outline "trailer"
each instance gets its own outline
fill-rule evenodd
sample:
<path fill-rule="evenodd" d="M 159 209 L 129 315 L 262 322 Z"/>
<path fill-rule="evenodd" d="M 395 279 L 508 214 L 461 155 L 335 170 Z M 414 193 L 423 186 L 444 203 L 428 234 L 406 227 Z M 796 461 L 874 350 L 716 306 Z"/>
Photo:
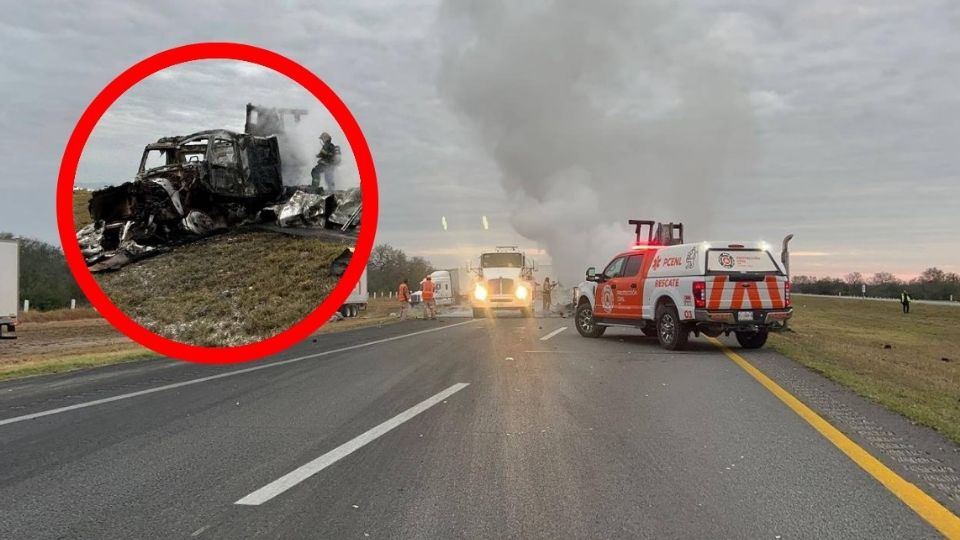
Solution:
<path fill-rule="evenodd" d="M 339 310 L 341 315 L 346 318 L 357 317 L 361 311 L 366 311 L 369 298 L 369 292 L 367 286 L 367 269 L 365 268 L 357 284 L 346 301 Z"/>
<path fill-rule="evenodd" d="M 0 239 L 0 338 L 16 338 L 16 330 L 19 300 L 19 242 L 15 239 Z"/>

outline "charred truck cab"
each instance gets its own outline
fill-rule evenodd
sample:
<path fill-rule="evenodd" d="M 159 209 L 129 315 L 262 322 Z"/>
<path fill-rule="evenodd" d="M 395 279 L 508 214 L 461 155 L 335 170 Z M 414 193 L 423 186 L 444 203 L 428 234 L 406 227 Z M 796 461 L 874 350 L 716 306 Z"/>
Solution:
<path fill-rule="evenodd" d="M 533 317 L 533 267 L 528 262 L 526 256 L 515 247 L 498 247 L 496 252 L 490 252 L 481 254 L 478 276 L 470 295 L 473 317 L 482 317 L 490 310 L 517 310 L 527 317 Z"/>
<path fill-rule="evenodd" d="M 786 266 L 788 255 L 785 241 L 781 264 L 774 259 L 767 244 L 760 242 L 717 242 L 683 243 L 683 224 L 656 224 L 652 221 L 631 220 L 637 231 L 637 241 L 630 250 L 619 254 L 598 274 L 592 267 L 587 270 L 586 280 L 575 291 L 577 330 L 583 337 L 600 337 L 609 326 L 639 327 L 646 335 L 657 336 L 662 346 L 668 349 L 679 349 L 686 345 L 690 333 L 714 337 L 733 333 L 744 348 L 759 348 L 765 344 L 770 328 L 784 323 L 792 314 L 790 287 Z"/>
<path fill-rule="evenodd" d="M 280 153 L 276 137 L 262 137 L 223 130 L 209 130 L 185 136 L 161 138 L 145 148 L 136 177 L 133 181 L 94 192 L 89 203 L 89 211 L 94 223 L 78 232 L 77 236 L 86 260 L 92 271 L 112 269 L 144 256 L 161 246 L 174 245 L 188 239 L 226 229 L 253 215 L 266 205 L 277 201 L 283 193 Z"/>

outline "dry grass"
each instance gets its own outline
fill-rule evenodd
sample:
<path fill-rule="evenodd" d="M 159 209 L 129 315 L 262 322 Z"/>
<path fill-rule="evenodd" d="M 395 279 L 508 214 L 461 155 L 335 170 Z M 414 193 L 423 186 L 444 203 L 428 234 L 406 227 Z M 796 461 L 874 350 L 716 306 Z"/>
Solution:
<path fill-rule="evenodd" d="M 46 311 L 30 311 L 25 313 L 21 312 L 18 317 L 20 323 L 34 323 L 99 318 L 100 316 L 98 312 L 92 308 L 88 307 L 73 309 L 61 309 Z"/>
<path fill-rule="evenodd" d="M 100 286 L 116 305 L 137 322 L 154 332 L 177 341 L 206 346 L 231 346 L 258 341 L 277 334 L 296 323 L 317 307 L 335 286 L 337 280 L 330 275 L 330 262 L 352 243 L 258 231 L 238 231 L 203 239 L 151 258 L 136 262 L 117 271 L 95 275 Z M 77 229 L 90 222 L 87 205 L 92 192 L 75 190 L 73 207 Z"/>
<path fill-rule="evenodd" d="M 398 302 L 394 299 L 376 299 L 370 298 L 366 311 L 362 311 L 358 317 L 345 319 L 338 321 L 332 321 L 325 324 L 317 333 L 322 334 L 331 333 L 371 326 L 382 326 L 386 324 L 391 324 L 398 321 L 397 317 L 391 317 L 390 314 L 399 312 L 399 307 Z"/>
<path fill-rule="evenodd" d="M 36 375 L 59 373 L 76 370 L 149 358 L 157 355 L 140 347 L 135 349 L 105 352 L 70 355 L 55 358 L 33 359 L 15 363 L 0 364 L 0 381 Z"/>
<path fill-rule="evenodd" d="M 784 354 L 867 397 L 917 422 L 935 428 L 960 444 L 960 307 L 913 304 L 909 315 L 902 315 L 899 303 L 873 301 L 795 296 L 795 316 L 789 326 L 794 331 L 771 335 L 770 345 Z"/>
<path fill-rule="evenodd" d="M 246 231 L 210 237 L 175 249 L 171 252 L 134 263 L 115 272 L 96 274 L 97 282 L 118 307 L 146 328 L 177 341 L 206 346 L 240 345 L 270 337 L 295 324 L 318 306 L 335 286 L 337 279 L 330 275 L 330 264 L 349 244 L 265 232 Z"/>
<path fill-rule="evenodd" d="M 92 220 L 89 214 L 88 205 L 90 199 L 92 195 L 91 191 L 86 190 L 76 191 L 73 192 L 73 211 L 75 223 L 75 229 L 78 230 L 92 223 Z"/>

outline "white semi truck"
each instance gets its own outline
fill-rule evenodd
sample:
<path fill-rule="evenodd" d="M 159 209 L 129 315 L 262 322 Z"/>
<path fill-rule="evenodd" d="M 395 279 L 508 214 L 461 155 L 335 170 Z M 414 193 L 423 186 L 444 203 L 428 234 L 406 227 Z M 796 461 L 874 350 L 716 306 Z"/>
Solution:
<path fill-rule="evenodd" d="M 449 269 L 433 271 L 430 275 L 435 285 L 435 301 L 438 306 L 458 305 L 466 300 L 476 280 L 476 275 L 466 268 L 453 268 Z"/>
<path fill-rule="evenodd" d="M 19 242 L 14 239 L 0 239 L 0 338 L 15 338 L 19 303 Z"/>
<path fill-rule="evenodd" d="M 481 253 L 479 272 L 470 295 L 473 317 L 482 317 L 491 310 L 517 310 L 527 317 L 534 316 L 533 297 L 534 287 L 533 264 L 516 246 L 498 247 L 496 252 Z"/>

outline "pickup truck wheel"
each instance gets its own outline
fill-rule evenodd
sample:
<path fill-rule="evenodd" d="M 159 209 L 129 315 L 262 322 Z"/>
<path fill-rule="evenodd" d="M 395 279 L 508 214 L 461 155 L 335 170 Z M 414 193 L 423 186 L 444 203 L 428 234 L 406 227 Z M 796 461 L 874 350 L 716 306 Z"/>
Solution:
<path fill-rule="evenodd" d="M 768 328 L 763 328 L 756 332 L 735 332 L 736 338 L 741 347 L 748 349 L 757 349 L 762 347 L 766 343 L 768 336 Z"/>
<path fill-rule="evenodd" d="M 589 304 L 585 302 L 577 308 L 576 315 L 576 326 L 578 331 L 582 336 L 590 338 L 598 338 L 604 334 L 606 327 L 597 325 L 594 319 L 592 308 Z"/>
<path fill-rule="evenodd" d="M 657 308 L 656 323 L 657 336 L 662 347 L 668 350 L 678 350 L 685 347 L 689 338 L 689 330 L 680 320 L 676 307 L 671 304 L 662 304 Z"/>

